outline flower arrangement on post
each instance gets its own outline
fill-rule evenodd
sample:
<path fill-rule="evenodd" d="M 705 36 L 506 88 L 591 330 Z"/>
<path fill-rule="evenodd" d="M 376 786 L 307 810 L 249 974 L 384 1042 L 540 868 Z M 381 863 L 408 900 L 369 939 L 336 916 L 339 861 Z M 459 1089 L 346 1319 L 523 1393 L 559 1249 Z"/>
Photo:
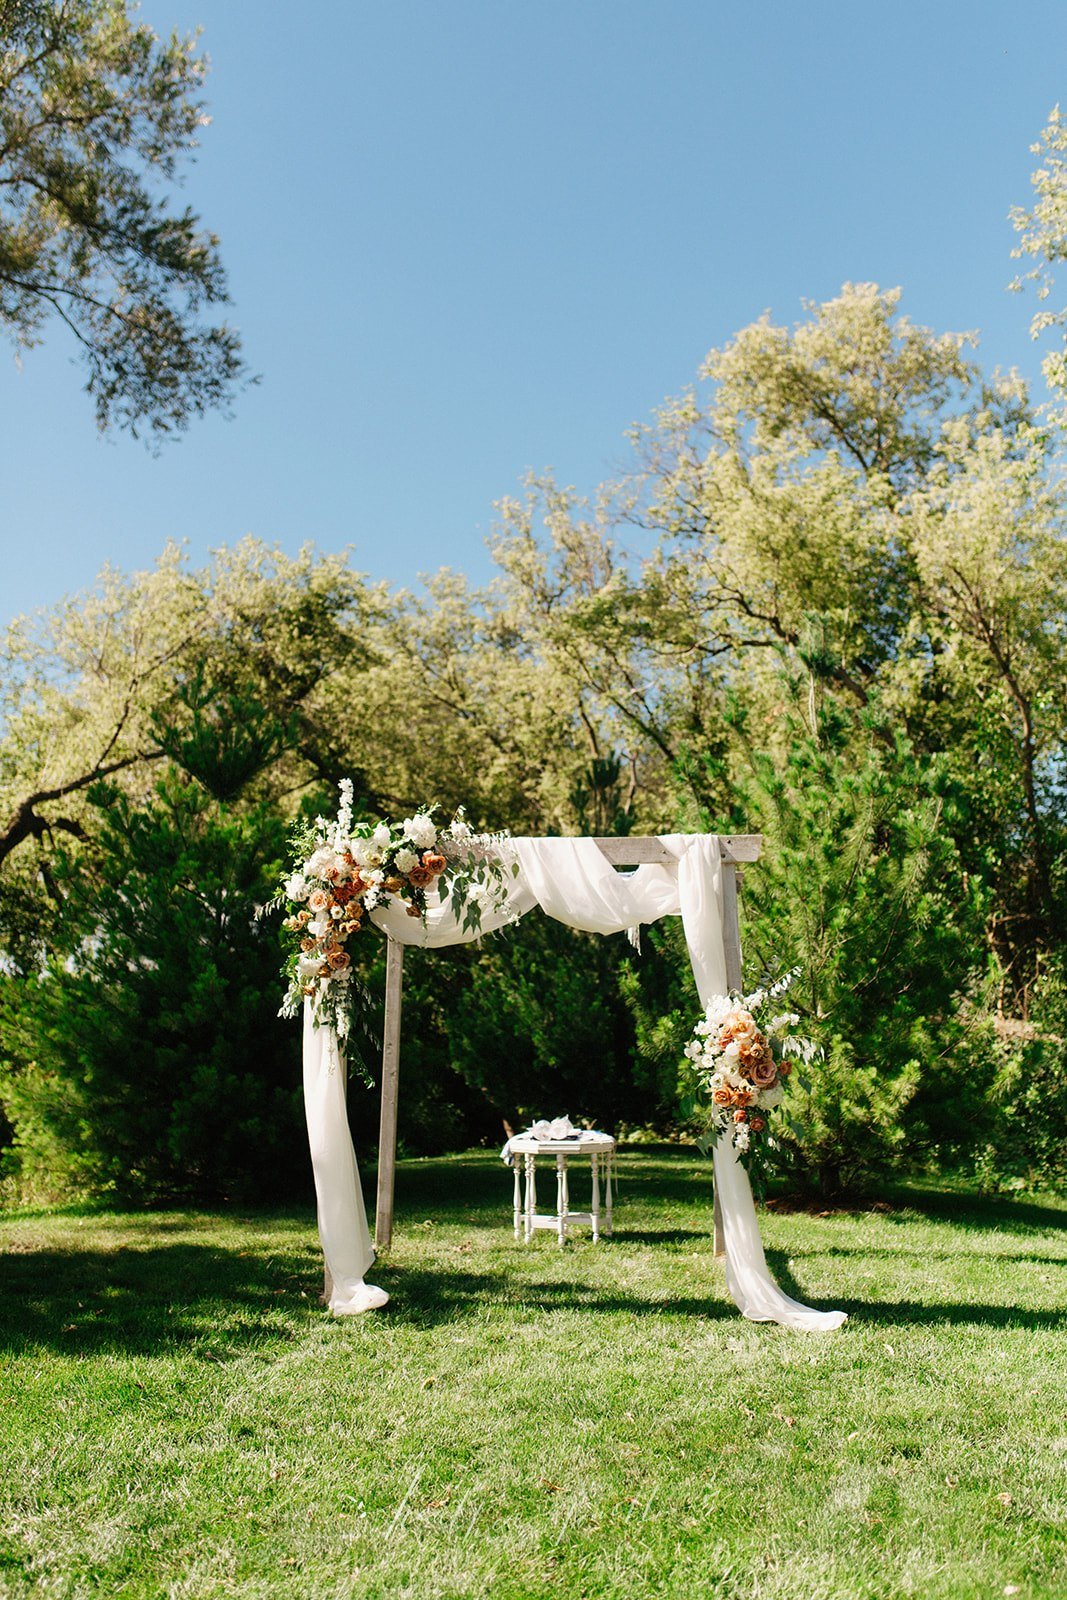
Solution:
<path fill-rule="evenodd" d="M 366 914 L 392 897 L 405 905 L 408 916 L 426 919 L 428 895 L 436 889 L 443 903 L 450 900 L 466 931 L 478 931 L 485 908 L 506 909 L 510 874 L 505 835 L 474 834 L 460 813 L 446 828 L 439 828 L 430 806 L 397 823 L 353 820 L 353 783 L 341 781 L 339 812 L 332 824 L 323 817 L 298 825 L 292 834 L 292 865 L 272 903 L 285 909 L 283 927 L 292 944 L 283 969 L 287 988 L 280 1015 L 295 1017 L 306 999 L 311 1000 L 316 1023 L 332 1024 L 343 1039 L 349 1032 L 353 983 L 349 941 L 364 927 Z"/>
<path fill-rule="evenodd" d="M 800 1019 L 796 1013 L 775 1011 L 774 1004 L 789 988 L 797 974 L 795 970 L 773 984 L 744 995 L 734 993 L 712 997 L 684 1052 L 687 1064 L 683 1072 L 683 1086 L 687 1092 L 683 1104 L 687 1113 L 701 1115 L 707 1123 L 708 1134 L 700 1143 L 706 1154 L 720 1137 L 728 1137 L 746 1167 L 765 1145 L 773 1146 L 773 1137 L 768 1130 L 768 1116 L 781 1102 L 794 1059 L 808 1064 L 818 1052 L 818 1046 L 811 1040 L 792 1031 Z"/>

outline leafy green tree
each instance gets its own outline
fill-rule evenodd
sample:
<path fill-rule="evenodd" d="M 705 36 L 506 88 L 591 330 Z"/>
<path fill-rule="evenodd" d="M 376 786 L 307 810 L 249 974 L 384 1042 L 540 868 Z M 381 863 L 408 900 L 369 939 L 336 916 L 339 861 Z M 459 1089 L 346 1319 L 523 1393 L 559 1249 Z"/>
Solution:
<path fill-rule="evenodd" d="M 982 1116 L 991 1073 L 967 1053 L 965 1013 L 975 999 L 974 953 L 984 918 L 986 893 L 963 869 L 947 823 L 960 800 L 941 763 L 918 760 L 899 732 L 887 740 L 868 715 L 828 708 L 811 728 L 791 710 L 780 754 L 773 755 L 750 746 L 743 716 L 736 729 L 746 748 L 745 772 L 733 783 L 731 812 L 719 824 L 721 831 L 738 830 L 741 823 L 764 834 L 764 854 L 746 878 L 744 932 L 747 985 L 799 969 L 788 1001 L 825 1052 L 823 1060 L 790 1079 L 780 1165 L 796 1183 L 827 1194 L 863 1187 L 898 1162 L 920 1161 L 966 1149 Z"/>
<path fill-rule="evenodd" d="M 147 24 L 135 21 L 126 0 L 4 0 L 0 7 L 0 324 L 22 349 L 38 343 L 48 319 L 57 318 L 73 336 L 85 365 L 99 429 L 122 427 L 160 439 L 211 409 L 227 405 L 244 372 L 238 335 L 229 325 L 204 321 L 204 312 L 229 300 L 217 241 L 188 207 L 174 209 L 163 192 L 208 121 L 201 92 L 208 64 L 191 37 L 160 41 Z"/>
<path fill-rule="evenodd" d="M 1055 285 L 1055 270 L 1067 257 L 1067 129 L 1058 104 L 1054 106 L 1037 142 L 1029 147 L 1042 163 L 1032 172 L 1032 206 L 1013 206 L 1010 217 L 1020 239 L 1012 255 L 1033 264 L 1014 279 L 1009 287 L 1018 292 L 1034 284 L 1040 306 L 1031 319 L 1031 336 L 1036 340 L 1049 331 L 1067 327 L 1067 309 L 1046 307 Z M 1067 398 L 1067 348 L 1049 350 L 1043 361 L 1043 371 L 1051 392 L 1062 400 Z"/>
<path fill-rule="evenodd" d="M 300 1118 L 297 1038 L 276 1016 L 278 946 L 275 931 L 255 913 L 268 896 L 284 847 L 279 818 L 260 806 L 236 815 L 178 768 L 166 768 L 150 801 L 138 808 L 114 785 L 91 791 L 98 818 L 92 849 L 55 861 L 55 877 L 64 900 L 61 924 L 38 977 L 0 979 L 0 1010 L 4 1047 L 0 1101 L 15 1133 L 4 1167 L 23 1192 L 50 1195 L 76 1191 L 138 1199 L 244 1197 L 267 1198 L 302 1186 L 307 1168 Z"/>

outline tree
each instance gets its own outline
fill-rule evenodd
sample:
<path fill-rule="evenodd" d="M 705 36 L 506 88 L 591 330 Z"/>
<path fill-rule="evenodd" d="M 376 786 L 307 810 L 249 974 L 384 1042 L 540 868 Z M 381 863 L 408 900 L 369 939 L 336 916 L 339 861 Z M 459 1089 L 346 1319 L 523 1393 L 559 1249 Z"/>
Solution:
<path fill-rule="evenodd" d="M 373 652 L 370 642 L 384 601 L 350 568 L 346 554 L 324 557 L 308 546 L 292 559 L 250 538 L 217 553 L 207 569 L 189 570 L 179 546 L 168 546 L 152 571 L 125 576 L 106 568 L 92 591 L 63 602 L 37 619 L 17 619 L 0 640 L 0 868 L 35 840 L 84 836 L 84 795 L 92 784 L 110 778 L 144 789 L 151 766 L 165 754 L 159 724 L 194 687 L 205 697 L 250 696 L 267 710 L 280 731 L 263 751 L 261 769 L 270 795 L 298 791 L 314 780 L 362 774 L 346 741 L 368 745 L 357 716 L 334 698 L 337 682 L 346 679 L 349 699 Z"/>
<path fill-rule="evenodd" d="M 191 208 L 174 209 L 162 190 L 197 144 L 206 117 L 201 90 L 208 64 L 191 36 L 161 42 L 146 24 L 133 21 L 126 0 L 0 0 L 0 322 L 20 349 L 37 344 L 50 317 L 59 318 L 78 342 L 100 430 L 122 427 L 160 439 L 230 400 L 244 372 L 238 335 L 229 325 L 204 321 L 203 312 L 229 299 L 216 236 L 204 231 Z"/>
<path fill-rule="evenodd" d="M 899 730 L 879 727 L 869 711 L 848 712 L 829 702 L 809 728 L 803 680 L 781 683 L 786 712 L 778 752 L 767 753 L 740 712 L 733 730 L 743 751 L 743 766 L 732 784 L 732 810 L 717 824 L 722 832 L 750 828 L 764 833 L 765 848 L 757 868 L 747 875 L 745 898 L 746 980 L 750 986 L 793 967 L 799 972 L 787 1003 L 825 1050 L 825 1059 L 790 1079 L 779 1163 L 801 1187 L 828 1193 L 864 1187 L 894 1164 L 965 1145 L 975 1133 L 992 1070 L 982 1078 L 967 1053 L 963 1014 L 978 987 L 975 970 L 987 895 L 982 885 L 964 871 L 949 827 L 962 798 L 944 762 L 918 759 Z"/>
<path fill-rule="evenodd" d="M 1031 336 L 1036 340 L 1049 330 L 1067 328 L 1067 309 L 1045 308 L 1055 284 L 1055 267 L 1067 260 L 1067 130 L 1058 105 L 1053 108 L 1037 142 L 1029 148 L 1043 163 L 1032 174 L 1033 201 L 1031 208 L 1013 206 L 1010 216 L 1020 241 L 1012 253 L 1015 259 L 1029 259 L 1034 265 L 1014 279 L 1010 286 L 1016 293 L 1033 283 L 1042 308 L 1035 312 L 1031 321 Z M 1049 351 L 1043 359 L 1043 372 L 1052 392 L 1067 401 L 1067 347 Z"/>
<path fill-rule="evenodd" d="M 278 947 L 275 928 L 255 915 L 269 895 L 283 853 L 284 827 L 274 810 L 253 803 L 239 812 L 211 792 L 233 793 L 237 749 L 222 723 L 183 731 L 183 755 L 205 780 L 168 764 L 147 799 L 136 805 L 114 784 L 91 788 L 90 844 L 74 856 L 57 851 L 52 868 L 63 895 L 63 913 L 37 912 L 55 923 L 41 970 L 31 977 L 0 973 L 0 1104 L 15 1134 L 3 1166 L 20 1190 L 41 1195 L 87 1192 L 143 1199 L 217 1199 L 221 1193 L 263 1199 L 299 1188 L 307 1176 L 301 1138 L 294 1029 L 277 1019 Z M 260 708 L 242 706 L 246 745 L 250 756 L 266 729 Z"/>

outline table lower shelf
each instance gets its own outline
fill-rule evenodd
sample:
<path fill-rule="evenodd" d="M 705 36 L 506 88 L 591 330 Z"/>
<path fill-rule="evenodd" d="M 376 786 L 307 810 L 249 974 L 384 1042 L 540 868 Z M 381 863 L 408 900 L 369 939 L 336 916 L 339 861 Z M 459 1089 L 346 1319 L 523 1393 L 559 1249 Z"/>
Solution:
<path fill-rule="evenodd" d="M 572 1224 L 580 1224 L 592 1227 L 596 1224 L 602 1233 L 610 1235 L 613 1230 L 611 1223 L 607 1222 L 605 1212 L 594 1218 L 593 1213 L 585 1213 L 568 1211 L 561 1217 L 555 1214 L 536 1214 L 525 1219 L 533 1229 L 549 1229 L 558 1231 L 561 1220 L 565 1226 Z"/>

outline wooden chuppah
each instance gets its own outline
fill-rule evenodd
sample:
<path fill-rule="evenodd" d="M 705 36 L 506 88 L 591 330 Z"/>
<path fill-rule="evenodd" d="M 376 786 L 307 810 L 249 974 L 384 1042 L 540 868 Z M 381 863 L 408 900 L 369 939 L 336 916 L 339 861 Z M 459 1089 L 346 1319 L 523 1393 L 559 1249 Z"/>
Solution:
<path fill-rule="evenodd" d="M 375 1244 L 379 1250 L 389 1248 L 393 1227 L 401 1014 L 402 1010 L 403 945 L 387 936 L 386 990 L 382 1064 L 381 1111 L 375 1229 Z M 742 981 L 740 935 L 737 894 L 741 864 L 757 861 L 761 852 L 762 835 L 719 835 L 722 858 L 722 921 L 727 981 L 730 990 L 740 990 Z M 676 858 L 656 836 L 598 838 L 594 840 L 610 863 L 619 870 L 647 864 L 676 864 Z M 722 1255 L 722 1233 L 718 1194 L 715 1198 L 715 1253 Z"/>

